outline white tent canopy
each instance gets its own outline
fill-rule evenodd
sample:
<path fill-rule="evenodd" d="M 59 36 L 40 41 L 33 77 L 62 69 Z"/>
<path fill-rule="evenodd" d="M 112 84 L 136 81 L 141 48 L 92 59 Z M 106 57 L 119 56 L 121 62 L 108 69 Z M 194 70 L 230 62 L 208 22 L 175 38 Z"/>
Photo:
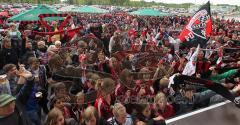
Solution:
<path fill-rule="evenodd" d="M 68 12 L 72 10 L 74 8 L 76 8 L 76 6 L 72 5 L 67 5 L 69 6 L 65 6 L 59 9 L 60 12 Z"/>

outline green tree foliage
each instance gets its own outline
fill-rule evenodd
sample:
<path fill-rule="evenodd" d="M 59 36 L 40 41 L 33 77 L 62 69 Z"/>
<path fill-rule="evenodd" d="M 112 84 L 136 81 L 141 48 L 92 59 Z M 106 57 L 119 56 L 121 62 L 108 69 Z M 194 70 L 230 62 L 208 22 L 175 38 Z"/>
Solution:
<path fill-rule="evenodd" d="M 70 4 L 81 5 L 108 5 L 121 6 L 125 6 L 142 7 L 160 6 L 162 6 L 174 8 L 188 8 L 192 5 L 194 4 L 190 3 L 178 4 L 173 4 L 157 3 L 153 1 L 154 2 L 145 2 L 144 0 L 140 1 L 121 0 L 66 0 L 66 3 Z M 46 4 L 51 4 L 60 3 L 61 0 L 0 0 L 0 4 L 1 2 L 10 3 L 23 3 Z M 238 8 L 233 11 L 240 11 L 240 7 L 238 6 L 236 7 Z"/>
<path fill-rule="evenodd" d="M 60 0 L 0 0 L 0 2 L 9 3 L 26 3 L 41 4 L 45 4 L 43 3 L 48 4 L 60 3 Z M 73 3 L 74 5 L 74 2 Z"/>
<path fill-rule="evenodd" d="M 153 1 L 154 2 L 146 2 L 142 0 L 143 1 L 138 1 L 122 0 L 77 0 L 73 3 L 75 4 L 88 5 L 106 5 L 123 6 L 127 6 L 142 7 L 159 6 L 173 7 L 176 8 L 178 7 L 183 8 L 187 8 L 191 5 L 193 4 L 188 3 L 182 4 L 178 5 L 180 4 L 171 4 L 157 3 Z M 67 0 L 70 1 L 72 0 Z M 69 1 L 68 3 L 70 3 Z"/>

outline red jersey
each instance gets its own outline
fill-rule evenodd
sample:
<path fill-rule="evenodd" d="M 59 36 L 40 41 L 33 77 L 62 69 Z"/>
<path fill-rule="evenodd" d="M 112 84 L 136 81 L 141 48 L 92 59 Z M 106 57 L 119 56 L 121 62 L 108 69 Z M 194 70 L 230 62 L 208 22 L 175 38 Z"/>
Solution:
<path fill-rule="evenodd" d="M 94 105 L 98 111 L 99 115 L 100 113 L 101 118 L 105 119 L 106 120 L 112 117 L 113 117 L 112 111 L 110 105 L 104 98 L 100 97 L 99 96 L 96 100 Z"/>
<path fill-rule="evenodd" d="M 115 90 L 115 96 L 118 101 L 123 102 L 127 99 L 127 91 L 130 90 L 130 96 L 134 97 L 135 96 L 137 95 L 137 92 L 134 90 L 129 89 L 123 85 L 122 84 L 118 84 Z"/>
<path fill-rule="evenodd" d="M 200 74 L 205 73 L 209 70 L 210 67 L 210 63 L 207 61 L 197 61 L 197 65 L 196 69 L 197 67 L 196 72 Z"/>
<path fill-rule="evenodd" d="M 159 112 L 158 110 L 159 115 L 163 116 L 165 119 L 169 118 L 175 115 L 175 112 L 172 105 L 168 104 L 167 104 L 164 110 L 164 111 L 159 110 Z"/>

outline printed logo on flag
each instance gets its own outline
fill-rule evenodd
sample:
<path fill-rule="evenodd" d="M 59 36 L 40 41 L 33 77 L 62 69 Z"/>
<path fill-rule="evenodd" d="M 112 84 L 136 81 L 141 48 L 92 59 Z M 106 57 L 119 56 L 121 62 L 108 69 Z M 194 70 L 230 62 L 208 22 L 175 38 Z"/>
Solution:
<path fill-rule="evenodd" d="M 180 41 L 184 42 L 188 42 L 189 41 L 195 44 L 196 45 L 201 44 L 199 45 L 204 46 L 207 42 L 209 38 L 212 31 L 212 22 L 210 10 L 210 4 L 208 1 L 208 3 L 202 6 L 192 17 L 188 23 L 184 28 L 181 33 L 179 37 Z"/>
<path fill-rule="evenodd" d="M 191 36 L 195 35 L 203 39 L 207 39 L 205 38 L 209 36 L 209 34 L 210 33 L 206 32 L 207 26 L 208 23 L 211 18 L 210 15 L 209 16 L 207 10 L 200 10 L 202 11 L 198 11 L 192 18 L 189 23 L 186 27 L 193 35 L 189 35 Z M 187 40 L 189 39 L 187 38 L 186 38 Z"/>

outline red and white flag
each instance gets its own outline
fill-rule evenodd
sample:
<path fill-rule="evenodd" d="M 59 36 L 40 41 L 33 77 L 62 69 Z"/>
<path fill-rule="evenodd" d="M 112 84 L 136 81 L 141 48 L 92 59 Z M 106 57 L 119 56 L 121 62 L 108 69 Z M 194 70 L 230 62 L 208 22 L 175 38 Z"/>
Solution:
<path fill-rule="evenodd" d="M 212 30 L 212 21 L 210 9 L 210 3 L 209 1 L 199 9 L 192 17 L 179 36 L 180 41 L 183 42 L 188 42 L 186 43 L 191 45 L 189 46 L 196 46 L 199 44 L 200 44 L 202 48 L 207 42 L 211 34 Z"/>

